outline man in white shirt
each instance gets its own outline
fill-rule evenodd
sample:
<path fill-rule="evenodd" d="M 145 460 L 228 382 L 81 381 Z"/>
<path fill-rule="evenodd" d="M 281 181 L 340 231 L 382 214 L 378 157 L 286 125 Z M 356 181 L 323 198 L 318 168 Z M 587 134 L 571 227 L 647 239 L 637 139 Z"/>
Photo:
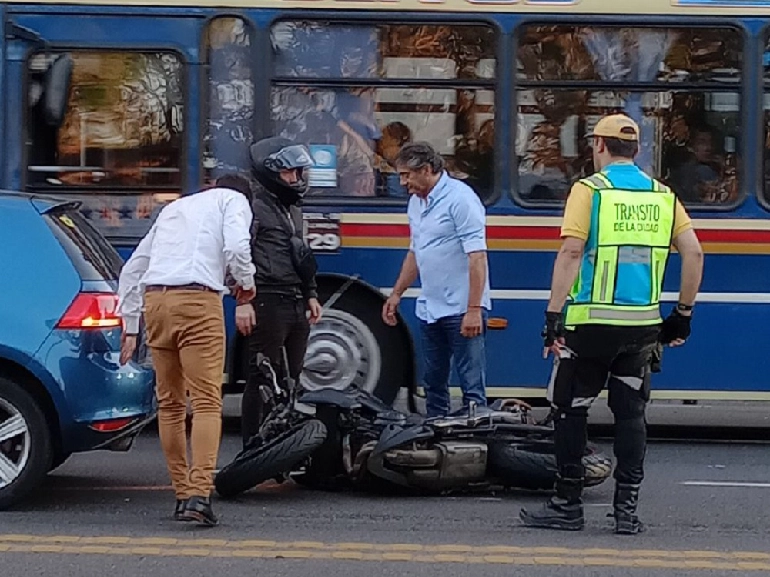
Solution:
<path fill-rule="evenodd" d="M 236 294 L 238 302 L 248 302 L 255 296 L 254 273 L 250 244 L 250 227 L 253 215 L 248 198 L 250 186 L 248 181 L 238 176 L 226 176 L 218 179 L 215 187 L 176 200 L 165 207 L 122 269 L 119 281 L 119 309 L 124 326 L 120 363 L 126 364 L 134 354 L 143 303 L 147 338 L 155 367 L 160 439 L 176 496 L 175 519 L 211 526 L 219 523 L 211 507 L 210 499 L 221 434 L 222 399 L 221 390 L 225 356 L 225 331 L 222 295 L 229 290 L 224 283 L 228 270 L 237 285 Z M 186 410 L 188 392 L 191 400 L 193 415 L 191 439 L 192 464 L 188 469 L 186 439 Z"/>

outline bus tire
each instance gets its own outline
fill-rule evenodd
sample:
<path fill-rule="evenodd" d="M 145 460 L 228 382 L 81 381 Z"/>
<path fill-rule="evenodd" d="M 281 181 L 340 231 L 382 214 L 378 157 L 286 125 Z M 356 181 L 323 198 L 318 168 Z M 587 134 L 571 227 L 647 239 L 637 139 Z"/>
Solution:
<path fill-rule="evenodd" d="M 490 474 L 506 486 L 534 490 L 553 489 L 557 474 L 556 458 L 553 444 L 517 444 L 495 443 L 489 445 L 489 466 Z M 612 460 L 589 442 L 582 460 L 584 468 L 584 487 L 590 487 L 599 485 L 609 478 L 612 472 Z"/>
<path fill-rule="evenodd" d="M 322 319 L 311 328 L 304 370 L 299 380 L 306 390 L 316 390 L 320 388 L 334 388 L 343 389 L 354 384 L 390 405 L 396 400 L 401 387 L 413 382 L 413 353 L 409 333 L 402 320 L 394 328 L 382 322 L 381 313 L 384 299 L 378 291 L 361 283 L 356 282 L 346 290 L 330 309 L 325 309 Z M 319 279 L 319 301 L 324 304 L 344 282 L 343 278 L 332 277 Z"/>
<path fill-rule="evenodd" d="M 215 477 L 214 485 L 218 494 L 224 498 L 231 498 L 256 486 L 269 479 L 278 477 L 286 473 L 307 458 L 322 445 L 326 436 L 326 429 L 320 421 L 312 419 L 298 424 L 272 439 L 256 447 L 243 451 L 229 464 L 220 470 Z"/>

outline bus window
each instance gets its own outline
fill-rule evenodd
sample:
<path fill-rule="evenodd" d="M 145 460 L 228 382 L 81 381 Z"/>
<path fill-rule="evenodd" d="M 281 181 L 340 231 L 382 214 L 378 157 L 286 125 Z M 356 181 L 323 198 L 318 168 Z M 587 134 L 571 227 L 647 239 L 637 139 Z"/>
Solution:
<path fill-rule="evenodd" d="M 254 140 L 253 126 L 254 118 L 254 81 L 252 75 L 253 30 L 247 22 L 237 17 L 219 17 L 210 21 L 206 30 L 204 41 L 208 75 L 208 103 L 205 128 L 203 157 L 204 179 L 210 183 L 224 173 L 239 172 L 250 175 L 248 148 Z"/>
<path fill-rule="evenodd" d="M 562 204 L 574 181 L 593 172 L 591 141 L 584 137 L 602 115 L 623 111 L 640 124 L 643 139 L 636 161 L 641 168 L 671 186 L 686 205 L 728 208 L 740 200 L 737 176 L 740 124 L 740 93 L 743 35 L 734 28 L 637 28 L 528 25 L 519 32 L 517 52 L 517 121 L 516 156 L 519 178 L 513 194 L 522 204 L 545 207 Z"/>
<path fill-rule="evenodd" d="M 449 173 L 470 185 L 487 204 L 494 202 L 494 127 L 495 31 L 491 27 L 472 25 L 339 24 L 326 22 L 282 21 L 272 27 L 274 66 L 271 111 L 277 135 L 304 141 L 310 148 L 316 164 L 310 171 L 311 197 L 406 198 L 407 194 L 400 182 L 392 162 L 400 147 L 411 141 L 429 141 L 446 159 Z"/>
<path fill-rule="evenodd" d="M 71 90 L 63 123 L 58 130 L 49 128 L 42 118 L 38 106 L 31 101 L 28 111 L 27 181 L 29 188 L 67 190 L 98 188 L 102 193 L 105 189 L 178 188 L 181 183 L 180 167 L 183 148 L 183 74 L 181 60 L 175 54 L 107 51 L 91 52 L 70 52 L 74 62 Z M 36 54 L 29 59 L 29 76 L 33 79 L 46 69 L 51 56 Z"/>

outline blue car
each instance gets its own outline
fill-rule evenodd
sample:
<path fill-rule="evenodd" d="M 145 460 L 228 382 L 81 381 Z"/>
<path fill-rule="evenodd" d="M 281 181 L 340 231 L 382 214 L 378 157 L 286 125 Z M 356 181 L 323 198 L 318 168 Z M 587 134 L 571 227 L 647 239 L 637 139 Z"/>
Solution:
<path fill-rule="evenodd" d="M 120 256 L 80 213 L 78 202 L 0 190 L 0 509 L 11 507 L 42 482 L 46 474 L 74 453 L 93 450 L 128 450 L 137 434 L 155 415 L 154 372 L 144 346 L 139 346 L 132 362 L 120 367 L 121 320 L 117 315 L 117 281 L 122 263 Z"/>

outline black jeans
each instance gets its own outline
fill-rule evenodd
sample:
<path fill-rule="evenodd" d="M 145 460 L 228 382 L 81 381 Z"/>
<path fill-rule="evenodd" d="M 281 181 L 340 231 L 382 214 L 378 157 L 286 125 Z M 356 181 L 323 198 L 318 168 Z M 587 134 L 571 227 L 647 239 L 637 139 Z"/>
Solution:
<path fill-rule="evenodd" d="M 242 400 L 242 434 L 244 443 L 258 432 L 260 426 L 266 416 L 259 390 L 260 385 L 270 385 L 269 381 L 257 368 L 257 356 L 260 352 L 268 358 L 280 382 L 284 377 L 282 347 L 286 348 L 290 377 L 296 380 L 302 371 L 310 329 L 306 314 L 306 304 L 301 296 L 260 292 L 260 287 L 257 287 L 258 295 L 252 303 L 256 312 L 257 323 L 249 337 L 249 369 Z"/>
<path fill-rule="evenodd" d="M 587 440 L 587 410 L 604 388 L 608 387 L 608 404 L 615 420 L 615 439 L 614 448 L 617 464 L 614 475 L 618 482 L 628 484 L 640 484 L 644 476 L 643 465 L 646 449 L 646 428 L 645 411 L 650 393 L 650 360 L 659 332 L 659 326 L 647 327 L 594 326 L 579 326 L 565 335 L 566 346 L 556 363 L 549 393 L 550 400 L 555 409 L 555 448 L 559 473 L 563 478 L 583 478 L 582 458 Z"/>

